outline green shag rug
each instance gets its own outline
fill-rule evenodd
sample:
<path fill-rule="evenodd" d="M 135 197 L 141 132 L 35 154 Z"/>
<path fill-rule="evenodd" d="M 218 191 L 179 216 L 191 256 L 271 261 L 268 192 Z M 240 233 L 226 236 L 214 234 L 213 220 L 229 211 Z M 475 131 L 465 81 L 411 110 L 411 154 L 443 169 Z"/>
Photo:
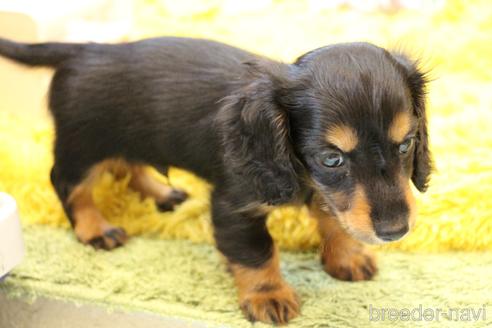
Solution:
<path fill-rule="evenodd" d="M 125 247 L 110 252 L 98 251 L 78 243 L 70 231 L 46 226 L 31 225 L 23 228 L 27 254 L 24 263 L 12 272 L 0 286 L 0 291 L 12 297 L 26 298 L 45 297 L 99 305 L 113 309 L 142 312 L 200 321 L 211 326 L 242 327 L 252 326 L 243 317 L 238 308 L 234 286 L 219 255 L 212 246 L 184 241 L 132 238 Z M 282 252 L 282 269 L 287 281 L 293 285 L 302 299 L 302 315 L 290 323 L 289 327 L 366 327 L 379 326 L 417 327 L 490 327 L 492 323 L 492 253 L 469 253 L 415 254 L 388 252 L 379 254 L 380 271 L 374 281 L 353 283 L 334 280 L 322 271 L 317 255 L 311 252 L 299 253 Z M 409 312 L 411 316 L 407 322 L 405 313 L 397 322 L 389 320 L 388 314 L 381 320 L 381 308 Z M 449 308 L 454 319 L 458 316 L 461 320 L 448 320 L 443 314 L 436 320 L 436 308 L 446 313 Z M 428 322 L 423 315 L 426 308 L 433 312 L 434 319 Z M 478 321 L 473 321 L 473 314 L 479 315 Z M 255 327 L 267 326 L 256 323 Z"/>

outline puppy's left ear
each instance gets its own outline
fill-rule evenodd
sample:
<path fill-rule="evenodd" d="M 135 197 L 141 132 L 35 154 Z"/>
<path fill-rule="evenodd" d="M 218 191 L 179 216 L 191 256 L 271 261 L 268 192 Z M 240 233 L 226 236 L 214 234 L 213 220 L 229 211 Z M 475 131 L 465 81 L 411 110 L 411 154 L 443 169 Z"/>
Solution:
<path fill-rule="evenodd" d="M 274 205 L 290 202 L 299 189 L 298 177 L 295 168 L 296 164 L 289 134 L 289 118 L 287 110 L 278 102 L 278 95 L 289 82 L 288 73 L 289 65 L 268 62 L 247 63 L 247 75 L 240 79 L 242 85 L 228 97 L 223 100 L 224 104 L 217 118 L 224 149 L 224 157 L 227 170 L 233 174 L 235 184 L 254 193 L 256 201 Z"/>
<path fill-rule="evenodd" d="M 432 171 L 432 160 L 429 148 L 426 109 L 426 87 L 428 80 L 425 73 L 418 66 L 418 62 L 412 61 L 404 54 L 398 53 L 393 56 L 402 70 L 411 93 L 414 113 L 418 120 L 418 126 L 414 156 L 412 178 L 413 183 L 420 192 L 425 192 L 427 189 L 431 171 Z"/>

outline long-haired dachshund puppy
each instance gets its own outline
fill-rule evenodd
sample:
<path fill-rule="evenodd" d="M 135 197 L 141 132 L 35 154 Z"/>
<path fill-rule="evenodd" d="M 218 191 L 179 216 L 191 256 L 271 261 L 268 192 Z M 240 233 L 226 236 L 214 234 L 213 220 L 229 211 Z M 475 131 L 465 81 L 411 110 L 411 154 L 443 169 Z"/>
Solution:
<path fill-rule="evenodd" d="M 110 249 L 122 245 L 126 239 L 124 230 L 109 224 L 94 205 L 91 189 L 95 179 L 103 170 L 111 169 L 118 173 L 131 171 L 130 187 L 155 200 L 159 208 L 169 210 L 186 199 L 186 193 L 157 182 L 145 169 L 149 165 L 164 173 L 169 166 L 179 167 L 193 172 L 213 184 L 212 217 L 217 248 L 226 257 L 238 289 L 240 306 L 248 319 L 281 324 L 299 315 L 300 304 L 295 292 L 283 279 L 279 267 L 279 256 L 265 223 L 267 215 L 275 204 L 307 204 L 313 216 L 317 218 L 323 242 L 321 256 L 325 270 L 335 278 L 354 281 L 370 279 L 376 272 L 374 258 L 361 242 L 380 243 L 397 240 L 404 236 L 415 222 L 416 211 L 409 180 L 421 191 L 426 191 L 431 167 L 425 109 L 425 74 L 404 54 L 391 52 L 367 43 L 352 43 L 327 46 L 307 53 L 291 64 L 280 63 L 224 44 L 205 40 L 167 37 L 122 44 L 80 44 L 58 43 L 24 44 L 0 39 L 0 54 L 21 63 L 33 66 L 50 66 L 56 70 L 49 94 L 49 105 L 56 126 L 55 161 L 51 173 L 51 180 L 78 239 L 97 248 Z"/>

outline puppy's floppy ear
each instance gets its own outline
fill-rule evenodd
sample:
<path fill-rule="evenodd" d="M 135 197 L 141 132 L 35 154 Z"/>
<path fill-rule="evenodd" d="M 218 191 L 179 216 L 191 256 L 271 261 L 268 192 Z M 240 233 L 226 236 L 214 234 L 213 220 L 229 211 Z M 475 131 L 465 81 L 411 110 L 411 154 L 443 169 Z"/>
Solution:
<path fill-rule="evenodd" d="M 288 65 L 269 62 L 247 63 L 249 73 L 241 79 L 245 84 L 237 89 L 233 94 L 223 100 L 224 104 L 218 117 L 218 122 L 223 144 L 226 169 L 234 175 L 236 183 L 241 183 L 247 188 L 254 192 L 258 201 L 274 205 L 289 202 L 299 189 L 298 177 L 295 169 L 296 161 L 289 138 L 289 117 L 286 109 L 281 106 L 277 100 L 278 91 L 288 83 Z"/>
<path fill-rule="evenodd" d="M 411 60 L 402 53 L 392 54 L 402 69 L 411 93 L 414 113 L 418 120 L 418 128 L 417 132 L 413 166 L 412 180 L 417 189 L 422 192 L 427 191 L 431 170 L 432 172 L 432 159 L 429 149 L 426 110 L 426 85 L 428 82 L 426 75 L 418 66 L 418 62 Z"/>

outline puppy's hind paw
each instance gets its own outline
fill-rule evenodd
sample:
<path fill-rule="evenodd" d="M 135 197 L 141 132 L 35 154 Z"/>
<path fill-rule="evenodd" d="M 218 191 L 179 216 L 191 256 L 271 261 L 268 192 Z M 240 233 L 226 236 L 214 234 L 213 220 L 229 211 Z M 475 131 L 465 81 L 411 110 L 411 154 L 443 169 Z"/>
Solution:
<path fill-rule="evenodd" d="M 118 247 L 123 246 L 128 238 L 124 229 L 116 227 L 114 227 L 103 231 L 102 235 L 93 237 L 85 243 L 90 245 L 96 249 L 110 250 Z"/>
<path fill-rule="evenodd" d="M 168 196 L 165 200 L 158 202 L 156 200 L 156 205 L 159 211 L 164 212 L 169 211 L 173 211 L 176 205 L 178 205 L 185 201 L 188 197 L 188 194 L 184 191 L 177 189 L 172 189 Z"/>

